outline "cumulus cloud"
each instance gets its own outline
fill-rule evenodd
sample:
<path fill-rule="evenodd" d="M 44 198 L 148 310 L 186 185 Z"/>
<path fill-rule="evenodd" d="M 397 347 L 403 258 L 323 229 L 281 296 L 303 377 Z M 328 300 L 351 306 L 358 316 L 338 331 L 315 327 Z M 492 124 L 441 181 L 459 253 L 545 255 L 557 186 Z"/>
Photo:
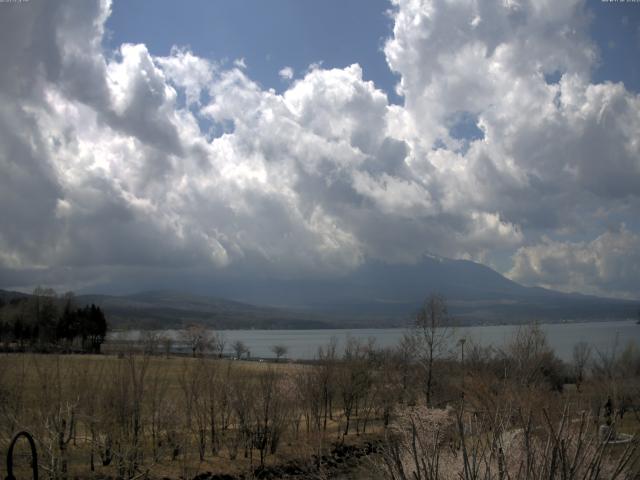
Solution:
<path fill-rule="evenodd" d="M 605 234 L 609 215 L 624 217 L 638 212 L 640 193 L 640 98 L 620 84 L 592 84 L 589 77 L 599 53 L 588 37 L 588 19 L 582 1 L 462 2 L 393 0 L 394 31 L 384 50 L 389 67 L 400 75 L 399 90 L 405 105 L 391 105 L 385 93 L 364 77 L 359 64 L 329 70 L 316 63 L 280 95 L 253 82 L 242 59 L 227 67 L 177 46 L 164 56 L 153 56 L 145 45 L 124 44 L 108 55 L 100 47 L 111 5 L 105 0 L 82 3 L 33 1 L 3 10 L 0 25 L 4 67 L 0 72 L 0 202 L 6 212 L 0 232 L 0 263 L 5 285 L 25 285 L 58 277 L 68 284 L 70 268 L 83 283 L 156 268 L 166 272 L 206 268 L 223 275 L 235 270 L 281 276 L 337 275 L 371 260 L 411 263 L 427 253 L 491 261 L 493 255 L 516 252 L 511 276 L 522 281 L 591 292 L 634 295 L 626 269 L 615 280 L 615 270 L 576 277 L 546 274 L 543 246 L 568 259 L 572 250 L 580 259 L 620 251 L 613 237 L 637 243 L 638 234 L 629 227 Z M 462 120 L 481 133 L 469 139 L 458 138 Z M 581 273 L 590 261 L 566 260 L 567 269 Z M 287 66 L 280 71 L 282 79 L 293 80 L 294 70 Z M 632 254 L 629 261 L 638 268 L 640 260 Z"/>
<path fill-rule="evenodd" d="M 217 70 L 216 66 L 210 62 L 194 55 L 188 50 L 179 48 L 174 46 L 171 51 L 169 56 L 165 57 L 155 57 L 155 62 L 162 70 L 166 78 L 174 85 L 178 88 L 183 88 L 186 96 L 186 102 L 188 106 L 196 105 L 200 105 L 200 96 L 202 92 L 206 90 L 207 86 L 213 82 L 214 75 Z"/>
<path fill-rule="evenodd" d="M 398 91 L 406 97 L 405 108 L 411 121 L 403 121 L 401 135 L 412 135 L 420 159 L 439 160 L 433 152 L 441 144 L 455 151 L 458 142 L 450 133 L 460 112 L 467 112 L 476 117 L 484 138 L 475 141 L 463 159 L 458 160 L 456 176 L 465 175 L 464 188 L 472 184 L 483 209 L 500 209 L 506 220 L 544 228 L 563 221 L 553 221 L 555 208 L 569 197 L 588 202 L 590 193 L 607 202 L 612 196 L 640 195 L 639 144 L 633 130 L 638 128 L 639 99 L 620 84 L 589 84 L 589 74 L 598 52 L 587 36 L 586 19 L 583 2 L 577 1 L 553 5 L 543 2 L 420 2 L 396 1 L 394 37 L 387 42 L 385 49 L 389 65 L 402 76 Z M 539 197 L 543 188 L 544 198 L 552 200 L 533 209 L 530 196 Z M 551 72 L 561 72 L 561 82 L 549 85 L 544 78 Z M 453 184 L 441 168 L 447 187 Z M 476 25 L 474 19 L 479 17 L 484 21 Z M 505 200 L 515 201 L 507 206 Z"/>
<path fill-rule="evenodd" d="M 292 79 L 294 75 L 294 71 L 292 67 L 287 66 L 283 68 L 282 68 L 278 73 L 280 77 L 284 80 L 290 80 Z"/>
<path fill-rule="evenodd" d="M 640 235 L 631 232 L 623 224 L 619 229 L 606 232 L 589 242 L 568 242 L 556 241 L 546 238 L 540 244 L 520 248 L 515 255 L 515 263 L 508 275 L 513 279 L 527 284 L 540 285 L 566 291 L 572 291 L 602 295 L 612 295 L 635 299 L 640 298 L 640 288 L 637 281 L 640 276 Z"/>

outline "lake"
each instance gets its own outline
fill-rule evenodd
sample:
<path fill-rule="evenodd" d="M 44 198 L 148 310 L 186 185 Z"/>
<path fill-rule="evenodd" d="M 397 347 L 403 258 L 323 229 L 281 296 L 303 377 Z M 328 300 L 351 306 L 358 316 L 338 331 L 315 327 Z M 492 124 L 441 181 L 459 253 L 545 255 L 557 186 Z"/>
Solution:
<path fill-rule="evenodd" d="M 226 339 L 226 352 L 231 353 L 231 344 L 240 339 L 249 349 L 252 357 L 263 358 L 274 358 L 271 348 L 275 344 L 287 346 L 288 350 L 287 358 L 304 360 L 316 358 L 318 347 L 327 345 L 333 336 L 337 338 L 339 348 L 344 346 L 346 338 L 350 336 L 364 340 L 375 338 L 377 346 L 386 347 L 396 346 L 406 330 L 396 328 L 392 329 L 334 329 L 312 330 L 221 330 Z M 623 349 L 630 340 L 640 344 L 640 326 L 632 320 L 620 321 L 548 324 L 539 325 L 546 333 L 549 344 L 554 348 L 558 356 L 570 362 L 574 345 L 578 342 L 585 341 L 601 352 L 611 352 L 614 348 Z M 500 348 L 511 339 L 520 326 L 514 325 L 498 325 L 494 326 L 472 326 L 455 328 L 450 346 L 454 349 L 460 337 L 483 345 Z M 111 340 L 137 340 L 140 336 L 140 331 L 113 332 L 110 336 Z M 162 332 L 177 340 L 181 337 L 178 330 L 167 330 Z"/>

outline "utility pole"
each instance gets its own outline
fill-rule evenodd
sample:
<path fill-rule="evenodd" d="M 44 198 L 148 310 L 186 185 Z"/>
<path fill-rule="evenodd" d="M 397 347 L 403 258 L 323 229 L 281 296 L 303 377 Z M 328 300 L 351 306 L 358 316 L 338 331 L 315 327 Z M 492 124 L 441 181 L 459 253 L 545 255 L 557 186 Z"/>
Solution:
<path fill-rule="evenodd" d="M 464 357 L 464 347 L 466 340 L 466 338 L 461 338 L 459 342 L 460 342 L 461 348 L 461 369 L 462 373 L 461 378 L 461 396 L 464 400 L 464 382 L 465 378 Z"/>

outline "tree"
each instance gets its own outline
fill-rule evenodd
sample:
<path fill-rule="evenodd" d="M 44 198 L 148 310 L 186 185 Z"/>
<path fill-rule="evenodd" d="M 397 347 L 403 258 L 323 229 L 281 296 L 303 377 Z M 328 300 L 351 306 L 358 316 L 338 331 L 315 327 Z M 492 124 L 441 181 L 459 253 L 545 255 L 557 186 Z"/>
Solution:
<path fill-rule="evenodd" d="M 202 355 L 211 345 L 212 333 L 206 329 L 203 325 L 191 325 L 182 331 L 181 336 L 183 341 L 185 342 L 192 352 L 192 356 L 195 357 L 199 354 Z"/>
<path fill-rule="evenodd" d="M 53 346 L 61 346 L 63 351 L 70 351 L 79 338 L 83 350 L 99 353 L 101 344 L 105 341 L 107 329 L 107 321 L 100 307 L 92 305 L 77 309 L 73 292 L 68 292 L 60 296 L 53 290 L 37 287 L 31 296 L 12 298 L 0 311 L 0 341 L 4 340 L 8 348 L 10 342 L 15 341 L 19 350 L 23 350 L 28 345 L 40 351 L 48 351 Z"/>
<path fill-rule="evenodd" d="M 31 308 L 30 314 L 36 328 L 35 335 L 38 337 L 31 340 L 38 340 L 40 344 L 47 344 L 54 343 L 56 339 L 56 330 L 58 314 L 56 292 L 52 289 L 48 288 L 36 287 L 30 299 Z"/>
<path fill-rule="evenodd" d="M 419 361 L 425 371 L 424 388 L 427 405 L 431 407 L 432 399 L 434 361 L 445 353 L 452 333 L 450 319 L 445 298 L 438 294 L 432 294 L 424 303 L 416 315 L 415 322 L 410 335 L 413 339 Z"/>
<path fill-rule="evenodd" d="M 342 408 L 345 421 L 345 425 L 343 434 L 348 436 L 352 417 L 357 414 L 359 403 L 368 392 L 371 385 L 371 377 L 370 366 L 367 362 L 368 350 L 357 338 L 349 337 L 346 342 L 345 349 L 342 361 L 338 366 L 336 378 L 339 395 L 342 402 Z M 356 421 L 356 427 L 358 430 L 358 424 Z"/>
<path fill-rule="evenodd" d="M 168 359 L 170 355 L 172 350 L 174 340 L 173 339 L 170 334 L 165 334 L 161 335 L 159 340 L 162 347 L 164 354 Z"/>
<path fill-rule="evenodd" d="M 326 347 L 318 347 L 318 355 L 319 367 L 321 374 L 322 392 L 324 412 L 323 419 L 323 430 L 327 431 L 327 419 L 333 419 L 332 414 L 332 403 L 334 397 L 337 357 L 338 338 L 332 335 Z"/>
<path fill-rule="evenodd" d="M 80 318 L 80 334 L 82 338 L 82 345 L 85 350 L 94 353 L 100 353 L 100 348 L 106 337 L 107 327 L 106 319 L 101 309 L 92 303 L 91 305 L 77 311 L 77 314 Z"/>
<path fill-rule="evenodd" d="M 41 400 L 34 412 L 38 419 L 39 428 L 36 434 L 41 442 L 44 459 L 45 469 L 49 470 L 49 477 L 64 480 L 68 478 L 69 447 L 71 441 L 74 437 L 77 421 L 78 398 L 72 399 L 70 393 L 78 390 L 74 382 L 77 378 L 76 372 L 64 367 L 59 356 L 43 358 L 34 361 L 34 365 L 37 376 L 37 383 Z"/>
<path fill-rule="evenodd" d="M 287 383 L 277 371 L 270 367 L 259 376 L 254 387 L 256 392 L 252 407 L 252 446 L 258 450 L 260 455 L 260 465 L 264 466 L 264 460 L 267 453 L 275 454 L 285 427 L 289 409 L 287 407 L 285 389 Z"/>
<path fill-rule="evenodd" d="M 276 362 L 278 362 L 279 361 L 281 357 L 285 356 L 288 352 L 288 347 L 284 345 L 274 345 L 271 347 L 271 351 L 276 355 Z"/>
<path fill-rule="evenodd" d="M 57 322 L 56 329 L 56 339 L 58 342 L 65 341 L 67 348 L 70 348 L 74 339 L 78 336 L 80 328 L 78 312 L 74 304 L 74 298 L 73 293 L 69 292 L 65 294 L 63 311 Z"/>
<path fill-rule="evenodd" d="M 226 344 L 227 340 L 224 334 L 217 331 L 213 336 L 211 341 L 211 345 L 215 356 L 219 358 L 223 357 Z"/>
<path fill-rule="evenodd" d="M 142 332 L 139 340 L 142 345 L 144 354 L 152 355 L 156 355 L 158 353 L 159 347 L 163 339 L 162 335 L 158 332 L 154 331 L 146 331 Z"/>
<path fill-rule="evenodd" d="M 207 378 L 209 373 L 206 369 L 206 364 L 207 360 L 201 359 L 196 362 L 183 362 L 183 370 L 180 381 L 184 397 L 184 410 L 186 413 L 186 425 L 197 442 L 199 457 L 200 461 L 204 460 L 209 422 L 209 411 L 207 403 L 208 397 L 205 393 Z"/>
<path fill-rule="evenodd" d="M 323 393 L 324 385 L 321 368 L 315 368 L 296 372 L 294 379 L 298 401 L 305 419 L 306 431 L 308 434 L 312 431 L 317 434 L 321 432 L 322 426 L 323 402 Z"/>
<path fill-rule="evenodd" d="M 573 366 L 574 370 L 576 387 L 578 391 L 580 391 L 580 387 L 584 379 L 586 367 L 591 355 L 591 347 L 588 343 L 581 341 L 574 345 L 573 352 Z"/>
<path fill-rule="evenodd" d="M 537 323 L 518 327 L 512 339 L 506 347 L 506 362 L 511 367 L 513 377 L 521 386 L 528 387 L 539 385 L 545 382 L 553 389 L 560 391 L 564 383 L 564 367 L 549 344 L 545 333 Z"/>
<path fill-rule="evenodd" d="M 233 341 L 232 348 L 235 353 L 235 358 L 239 360 L 242 356 L 244 353 L 248 352 L 248 349 L 244 342 L 240 341 L 242 340 L 238 340 L 234 342 Z"/>

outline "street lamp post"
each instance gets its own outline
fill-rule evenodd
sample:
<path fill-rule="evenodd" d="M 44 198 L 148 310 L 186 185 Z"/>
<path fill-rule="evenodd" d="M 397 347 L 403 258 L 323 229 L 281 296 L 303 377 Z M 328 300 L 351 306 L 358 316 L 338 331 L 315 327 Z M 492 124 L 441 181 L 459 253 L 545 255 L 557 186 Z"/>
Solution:
<path fill-rule="evenodd" d="M 462 370 L 461 379 L 461 397 L 464 398 L 464 379 L 465 375 L 464 360 L 464 347 L 466 340 L 465 338 L 461 338 L 459 342 L 460 342 L 461 348 L 461 372 Z"/>

